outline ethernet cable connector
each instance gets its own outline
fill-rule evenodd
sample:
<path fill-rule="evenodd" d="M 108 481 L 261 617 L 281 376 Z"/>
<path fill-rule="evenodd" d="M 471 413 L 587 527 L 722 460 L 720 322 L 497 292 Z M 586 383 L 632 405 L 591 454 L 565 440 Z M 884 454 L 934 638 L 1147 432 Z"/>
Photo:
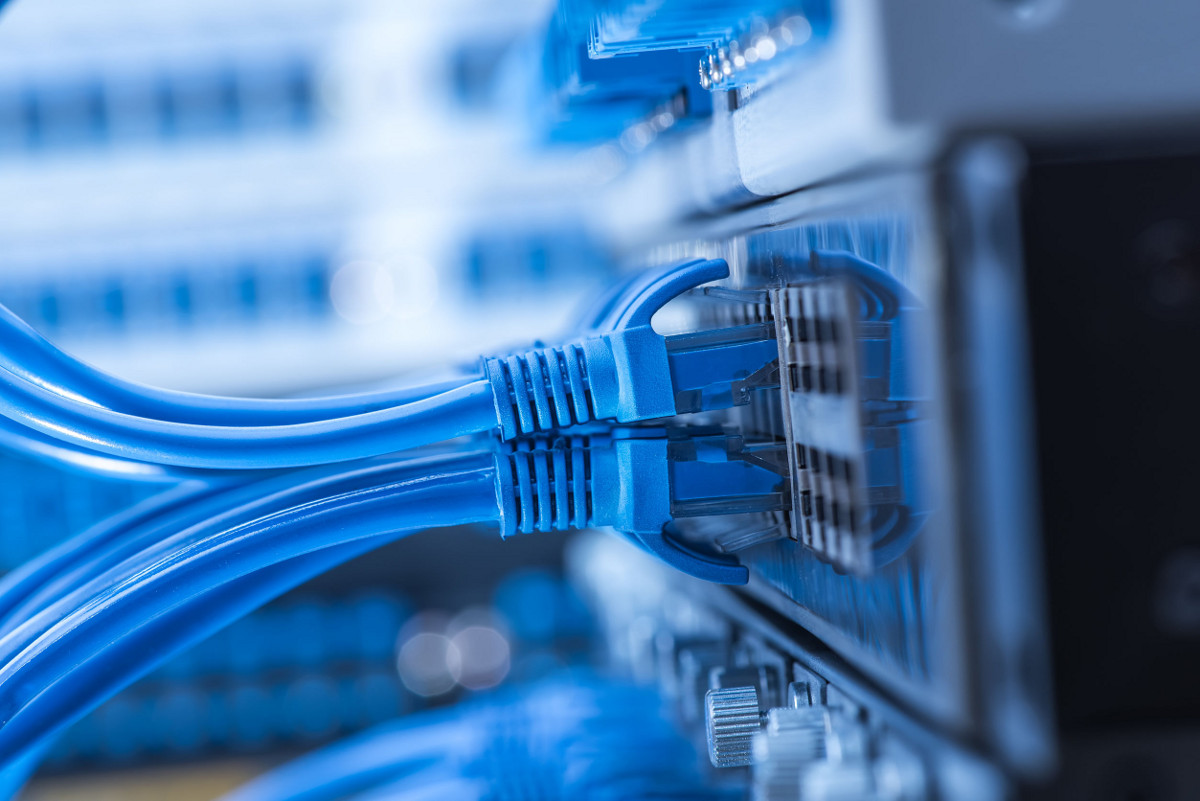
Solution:
<path fill-rule="evenodd" d="M 666 563 L 690 575 L 719 584 L 744 584 L 748 579 L 747 569 L 734 558 L 680 539 L 672 524 L 676 519 L 789 509 L 790 490 L 786 476 L 786 457 L 747 444 L 740 438 L 714 428 L 629 428 L 500 442 L 497 457 L 497 495 L 500 500 L 503 535 L 591 527 L 611 527 Z"/>
<path fill-rule="evenodd" d="M 728 276 L 728 265 L 722 260 L 694 260 L 639 274 L 607 295 L 586 318 L 581 336 L 560 346 L 536 348 L 520 353 L 485 360 L 485 373 L 492 386 L 501 437 L 505 439 L 601 420 L 630 423 L 674 417 L 679 414 L 725 408 L 746 403 L 753 390 L 778 386 L 778 351 L 773 328 L 765 325 L 741 326 L 723 330 L 673 336 L 661 336 L 651 326 L 652 317 L 665 304 L 687 290 Z"/>

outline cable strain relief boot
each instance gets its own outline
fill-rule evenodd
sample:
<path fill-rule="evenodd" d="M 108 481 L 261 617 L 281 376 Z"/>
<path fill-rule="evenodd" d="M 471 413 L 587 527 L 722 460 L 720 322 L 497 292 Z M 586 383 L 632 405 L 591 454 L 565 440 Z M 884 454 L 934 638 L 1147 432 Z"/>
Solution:
<path fill-rule="evenodd" d="M 588 527 L 593 521 L 593 503 L 590 497 L 593 455 L 591 437 L 573 436 L 550 439 L 545 437 L 526 438 L 499 443 L 496 456 L 497 496 L 501 512 L 501 533 L 504 538 L 520 533 L 559 531 Z"/>
<path fill-rule="evenodd" d="M 648 327 L 590 337 L 558 347 L 538 349 L 485 360 L 484 372 L 492 388 L 500 436 L 505 439 L 551 431 L 596 420 L 631 422 L 674 416 L 676 409 L 664 339 Z"/>
<path fill-rule="evenodd" d="M 627 534 L 658 533 L 671 521 L 670 481 L 666 438 L 613 438 L 606 435 L 578 435 L 574 436 L 533 437 L 498 443 L 496 459 L 496 485 L 504 535 L 609 526 Z"/>
<path fill-rule="evenodd" d="M 642 431 L 632 435 L 618 430 L 608 434 L 521 438 L 497 443 L 495 458 L 495 482 L 503 538 L 519 533 L 546 532 L 591 527 L 610 527 L 647 552 L 687 574 L 718 583 L 745 584 L 749 573 L 734 557 L 699 552 L 675 538 L 669 530 L 672 519 L 672 480 L 667 438 L 661 434 L 647 437 Z"/>
<path fill-rule="evenodd" d="M 651 327 L 652 316 L 666 303 L 688 289 L 728 276 L 728 265 L 722 260 L 694 260 L 651 270 L 626 283 L 591 315 L 588 329 L 570 344 L 484 359 L 484 372 L 492 387 L 500 436 L 505 440 L 596 420 L 606 420 L 627 423 L 675 416 L 677 412 L 666 340 Z"/>
<path fill-rule="evenodd" d="M 485 375 L 492 387 L 501 439 L 507 440 L 541 431 L 550 431 L 588 422 L 597 416 L 592 396 L 589 360 L 580 344 L 570 343 L 562 346 L 541 348 L 501 357 L 486 358 L 484 364 Z"/>

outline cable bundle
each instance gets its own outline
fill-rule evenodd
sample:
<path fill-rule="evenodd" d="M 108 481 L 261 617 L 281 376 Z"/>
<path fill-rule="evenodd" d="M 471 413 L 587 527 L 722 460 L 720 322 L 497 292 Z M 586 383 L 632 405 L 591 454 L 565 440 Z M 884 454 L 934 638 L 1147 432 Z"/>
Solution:
<path fill-rule="evenodd" d="M 408 388 L 328 397 L 273 400 L 205 396 L 146 387 L 109 376 L 63 353 L 2 306 L 0 312 L 0 441 L 41 458 L 59 459 L 86 470 L 101 470 L 149 480 L 212 477 L 211 472 L 293 469 L 373 457 L 475 434 L 497 434 L 506 439 L 593 421 L 635 422 L 677 415 L 675 369 L 668 341 L 649 325 L 655 312 L 683 291 L 728 275 L 726 262 L 698 260 L 649 271 L 617 286 L 582 317 L 580 332 L 562 344 L 483 360 L 481 368 L 454 378 Z M 742 340 L 733 354 L 718 354 L 719 374 L 701 379 L 720 385 L 751 374 L 775 357 L 771 338 L 760 338 L 761 348 L 747 350 Z M 715 353 L 727 347 L 719 338 L 707 347 Z"/>
<path fill-rule="evenodd" d="M 493 456 L 486 450 L 451 455 L 382 459 L 347 467 L 301 471 L 219 490 L 196 485 L 179 487 L 98 526 L 0 580 L 0 608 L 6 612 L 0 630 L 0 764 L 20 758 L 83 714 L 169 657 L 301 582 L 389 541 L 425 528 L 497 520 Z"/>
<path fill-rule="evenodd" d="M 469 375 L 457 380 L 391 391 L 318 398 L 271 400 L 201 396 L 136 385 L 104 374 L 63 353 L 5 309 L 0 310 L 0 415 L 33 431 L 27 451 L 46 456 L 46 437 L 66 444 L 70 449 L 130 461 L 187 469 L 252 470 L 303 467 L 376 456 L 489 430 L 495 426 L 495 404 L 489 383 Z M 4 429 L 11 442 L 19 442 L 21 431 L 9 425 Z"/>
<path fill-rule="evenodd" d="M 674 350 L 649 326 L 652 313 L 683 290 L 726 274 L 724 262 L 690 262 L 641 275 L 615 288 L 583 318 L 583 334 L 562 347 L 485 360 L 482 372 L 405 389 L 316 398 L 269 400 L 209 397 L 139 386 L 104 374 L 66 355 L 0 306 L 0 443 L 76 467 L 176 485 L 145 503 L 111 518 L 0 580 L 0 768 L 0 781 L 17 780 L 53 735 L 170 656 L 304 581 L 387 542 L 425 528 L 498 522 L 502 534 L 612 525 L 640 545 L 686 571 L 713 581 L 743 582 L 747 571 L 730 558 L 695 552 L 665 532 L 676 507 L 744 511 L 746 486 L 773 502 L 782 479 L 718 443 L 696 462 L 695 449 L 667 447 L 688 435 L 659 428 L 616 432 L 610 422 L 560 435 L 557 428 L 592 421 L 637 421 L 676 415 L 674 375 L 686 375 L 688 393 L 711 382 L 718 388 L 760 370 L 775 348 L 769 339 L 747 349 L 747 332 L 739 332 L 712 372 L 697 368 L 707 350 L 726 347 L 718 336 Z"/>

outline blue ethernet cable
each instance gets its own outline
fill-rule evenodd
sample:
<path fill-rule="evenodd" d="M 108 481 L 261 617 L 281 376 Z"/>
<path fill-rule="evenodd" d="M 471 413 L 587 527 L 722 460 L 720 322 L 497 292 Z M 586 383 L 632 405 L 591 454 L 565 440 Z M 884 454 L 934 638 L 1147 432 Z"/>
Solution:
<path fill-rule="evenodd" d="M 208 534 L 306 503 L 355 491 L 374 482 L 396 482 L 422 477 L 438 466 L 436 454 L 422 454 L 404 461 L 382 460 L 346 467 L 312 469 L 299 476 L 287 474 L 248 484 L 226 487 L 190 486 L 168 491 L 125 513 L 115 516 L 52 550 L 8 578 L 0 578 L 0 637 L 54 605 L 49 620 L 68 612 L 87 595 L 82 588 L 101 578 L 110 583 L 152 566 L 154 558 L 196 542 Z M 489 468 L 492 456 L 487 450 L 456 455 L 456 469 Z"/>
<path fill-rule="evenodd" d="M 722 260 L 697 259 L 646 271 L 623 283 L 591 309 L 581 335 L 567 343 L 485 360 L 485 374 L 495 393 L 500 435 L 504 440 L 602 419 L 624 423 L 662 419 L 693 411 L 726 408 L 744 401 L 737 390 L 743 385 L 768 388 L 778 356 L 773 332 L 766 326 L 742 326 L 722 332 L 706 332 L 700 339 L 690 335 L 664 337 L 652 329 L 652 317 L 669 301 L 691 289 L 728 276 L 728 265 Z M 705 401 L 697 405 L 694 399 L 699 394 Z"/>
<path fill-rule="evenodd" d="M 0 668 L 0 705 L 5 721 L 0 730 L 0 763 L 21 757 L 165 659 L 303 581 L 392 539 L 422 528 L 483 519 L 496 501 L 490 495 L 490 476 L 474 471 L 466 474 L 449 473 L 428 480 L 375 488 L 347 501 L 303 506 L 282 517 L 267 518 L 257 530 L 277 535 L 252 542 L 251 531 L 230 532 L 219 549 L 192 558 L 181 554 L 168 568 L 111 587 L 13 655 Z M 20 626 L 3 641 L 7 647 L 25 633 Z M 237 559 L 238 569 L 230 569 L 226 562 Z"/>
<path fill-rule="evenodd" d="M 29 384 L 88 405 L 169 422 L 204 425 L 282 425 L 317 422 L 333 418 L 378 411 L 424 399 L 456 389 L 479 376 L 470 373 L 415 386 L 325 397 L 270 399 L 206 396 L 167 390 L 136 384 L 108 375 L 63 352 L 4 307 L 0 305 L 0 366 Z M 88 473 L 162 483 L 196 479 L 210 472 L 139 460 L 102 452 L 60 439 L 0 416 L 0 444 L 43 461 L 63 464 Z"/>
<path fill-rule="evenodd" d="M 133 509 L 67 542 L 13 582 L 1 586 L 0 605 L 9 611 L 0 624 L 0 649 L 17 647 L 18 643 L 27 644 L 53 623 L 81 607 L 103 589 L 141 573 L 162 569 L 160 560 L 189 550 L 212 535 L 329 499 L 348 498 L 373 488 L 398 486 L 448 470 L 487 470 L 491 464 L 491 455 L 485 451 L 442 457 L 390 460 L 338 469 L 320 468 L 214 492 L 206 488 L 171 491 L 144 510 Z M 19 640 L 9 635 L 20 627 Z"/>
<path fill-rule="evenodd" d="M 745 580 L 745 569 L 727 558 L 698 553 L 673 540 L 663 530 L 673 517 L 695 513 L 737 513 L 780 503 L 782 478 L 754 463 L 729 458 L 723 437 L 704 437 L 672 444 L 662 434 L 638 434 L 609 441 L 606 437 L 576 437 L 551 443 L 521 443 L 497 459 L 496 486 L 501 502 L 498 512 L 507 534 L 610 524 L 639 544 L 679 568 L 709 580 L 737 583 Z M 26 593 L 17 601 L 7 592 L 0 599 L 11 611 L 3 630 L 12 630 L 20 620 L 22 641 L 7 637 L 0 642 L 0 654 L 9 655 L 14 646 L 44 632 L 44 627 L 79 608 L 93 593 L 130 577 L 162 569 L 161 560 L 195 548 L 214 534 L 262 516 L 334 496 L 349 496 L 366 488 L 426 473 L 440 464 L 433 458 L 415 462 L 385 462 L 342 472 L 310 471 L 301 477 L 286 476 L 209 497 L 200 494 L 200 506 L 185 507 L 182 515 L 156 520 L 130 536 L 121 525 L 101 527 L 100 534 L 89 533 L 46 560 L 50 566 L 32 571 L 35 575 L 54 574 L 33 588 L 30 581 L 14 582 Z M 457 469 L 490 470 L 492 457 L 488 452 L 455 457 Z M 696 453 L 679 454 L 684 444 Z M 669 458 L 669 446 L 678 451 Z"/>
<path fill-rule="evenodd" d="M 182 482 L 225 483 L 250 480 L 276 472 L 270 469 L 254 470 L 219 470 L 183 467 L 168 464 L 140 461 L 100 452 L 50 436 L 0 415 L 0 447 L 22 454 L 38 461 L 90 476 L 103 476 L 153 484 L 174 485 Z M 451 385 L 448 381 L 418 388 L 422 392 Z"/>
<path fill-rule="evenodd" d="M 0 447 L 36 460 L 87 475 L 104 476 L 154 484 L 172 484 L 197 478 L 202 475 L 201 471 L 125 459 L 85 448 L 44 434 L 0 415 Z M 211 476 L 213 471 L 203 471 Z"/>
<path fill-rule="evenodd" d="M 772 333 L 764 325 L 731 329 L 726 339 L 709 331 L 703 338 L 659 336 L 650 325 L 654 313 L 679 293 L 729 274 L 725 262 L 697 260 L 650 271 L 624 283 L 583 321 L 585 330 L 568 343 L 485 360 L 482 379 L 466 375 L 452 388 L 426 396 L 444 384 L 412 390 L 289 402 L 225 399 L 166 392 L 118 381 L 65 356 L 14 318 L 0 314 L 0 340 L 10 348 L 0 368 L 0 414 L 49 438 L 120 459 L 193 469 L 238 470 L 293 468 L 376 456 L 470 434 L 497 431 L 504 440 L 597 420 L 635 422 L 744 403 L 750 390 L 770 385 L 777 356 Z"/>
<path fill-rule="evenodd" d="M 255 779 L 223 797 L 222 801 L 336 801 L 349 795 L 365 791 L 430 766 L 435 762 L 445 762 L 462 753 L 479 750 L 481 729 L 462 719 L 460 711 L 439 710 L 413 714 L 336 743 L 288 763 Z"/>
<path fill-rule="evenodd" d="M 431 459 L 414 479 L 411 464 L 381 465 L 333 478 L 342 482 L 338 496 L 314 498 L 301 481 L 292 505 L 238 524 L 236 514 L 210 532 L 201 525 L 169 546 L 152 546 L 18 620 L 0 642 L 0 760 L 15 759 L 170 655 L 310 576 L 412 530 L 434 526 L 500 520 L 503 534 L 584 525 L 611 525 L 674 564 L 711 580 L 745 581 L 745 569 L 729 559 L 698 554 L 662 531 L 675 514 L 738 512 L 766 501 L 776 502 L 786 494 L 782 479 L 753 461 L 732 458 L 708 436 L 693 439 L 654 430 L 545 443 L 523 443 L 489 457 L 483 468 L 480 453 Z M 286 492 L 272 502 L 284 507 Z"/>
<path fill-rule="evenodd" d="M 153 521 L 167 517 L 181 509 L 193 509 L 201 499 L 220 493 L 220 489 L 200 482 L 187 482 L 170 488 L 134 506 L 98 523 L 84 532 L 43 552 L 38 556 L 0 577 L 0 637 L 10 629 L 6 621 L 15 616 L 15 611 L 45 589 L 83 566 L 91 567 L 102 560 L 102 554 L 115 542 Z"/>
<path fill-rule="evenodd" d="M 499 511 L 507 533 L 609 524 L 680 569 L 709 580 L 736 583 L 744 580 L 745 570 L 730 560 L 696 552 L 675 541 L 663 530 L 674 517 L 780 508 L 783 477 L 729 453 L 730 439 L 722 435 L 694 436 L 673 443 L 659 433 L 629 432 L 621 437 L 589 436 L 506 446 L 497 464 L 497 486 L 502 502 Z M 15 601 L 13 592 L 0 583 L 0 607 L 10 611 L 0 633 L 56 604 L 43 618 L 51 621 L 75 608 L 88 597 L 88 581 L 105 586 L 135 573 L 153 569 L 156 559 L 201 541 L 212 532 L 277 510 L 353 491 L 368 483 L 423 474 L 437 464 L 432 458 L 401 463 L 385 461 L 349 471 L 308 471 L 303 478 L 284 476 L 218 493 L 197 493 L 178 515 L 164 514 L 130 534 L 123 525 L 103 525 L 50 555 L 37 570 L 24 571 L 45 577 L 37 587 L 20 575 L 14 582 L 25 594 Z M 456 457 L 459 468 L 483 469 L 492 464 L 490 452 Z"/>
<path fill-rule="evenodd" d="M 21 758 L 0 767 L 0 799 L 16 799 L 32 777 L 43 758 L 47 748 L 43 746 L 32 750 Z"/>
<path fill-rule="evenodd" d="M 169 422 L 203 425 L 273 426 L 312 422 L 373 412 L 431 397 L 460 387 L 478 376 L 470 374 L 415 386 L 331 396 L 271 399 L 210 396 L 169 390 L 133 383 L 107 374 L 63 352 L 9 310 L 0 305 L 0 365 L 24 380 L 58 395 L 130 415 Z"/>
<path fill-rule="evenodd" d="M 222 426 L 174 423 L 136 417 L 61 396 L 26 381 L 6 370 L 0 370 L 0 413 L 51 436 L 94 450 L 131 460 L 207 469 L 279 469 L 345 461 L 404 450 L 489 430 L 496 424 L 491 386 L 483 380 L 470 382 L 450 391 L 386 409 L 315 422 L 260 426 Z"/>

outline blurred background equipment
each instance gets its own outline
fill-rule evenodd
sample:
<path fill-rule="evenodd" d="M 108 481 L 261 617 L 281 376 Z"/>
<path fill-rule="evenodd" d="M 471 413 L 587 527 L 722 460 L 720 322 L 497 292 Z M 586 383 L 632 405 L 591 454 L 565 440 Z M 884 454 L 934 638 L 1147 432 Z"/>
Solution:
<path fill-rule="evenodd" d="M 513 350 L 545 373 L 508 377 L 513 409 L 532 415 L 556 402 L 553 367 L 522 350 L 575 335 L 582 309 L 605 315 L 656 268 L 690 262 L 728 266 L 728 277 L 677 293 L 657 316 L 675 417 L 586 433 L 599 448 L 652 440 L 660 450 L 669 528 L 657 538 L 554 533 L 500 541 L 473 526 L 398 541 L 316 577 L 160 666 L 56 737 L 22 799 L 356 798 L 854 800 L 1110 798 L 1167 801 L 1200 797 L 1200 539 L 1189 503 L 1199 480 L 1195 363 L 1200 325 L 1199 3 L 1171 0 L 1133 9 L 1117 0 L 208 0 L 0 0 L 0 301 L 63 350 L 119 377 L 188 392 L 252 397 L 319 396 L 484 370 L 479 357 Z M 0 571 L 9 572 L 163 489 L 38 460 L 0 450 Z M 583 447 L 554 435 L 503 449 L 499 463 L 529 470 L 508 533 L 543 525 L 577 501 L 592 521 L 600 468 L 566 478 L 566 461 Z M 659 487 L 648 480 L 623 484 L 618 513 Z M 570 398 L 596 405 L 591 381 Z"/>

